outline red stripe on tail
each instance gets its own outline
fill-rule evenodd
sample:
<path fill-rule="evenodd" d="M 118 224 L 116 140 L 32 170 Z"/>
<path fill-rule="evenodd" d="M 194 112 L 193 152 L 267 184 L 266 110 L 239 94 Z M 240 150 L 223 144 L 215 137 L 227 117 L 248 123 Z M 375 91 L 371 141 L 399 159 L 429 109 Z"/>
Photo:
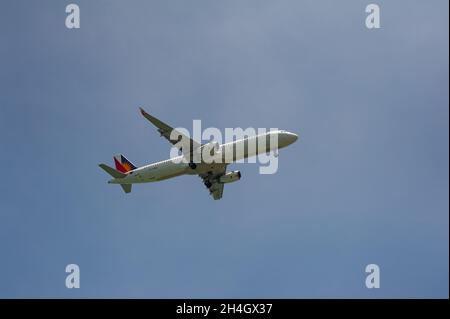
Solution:
<path fill-rule="evenodd" d="M 123 173 L 126 173 L 128 170 L 114 157 L 115 166 L 117 170 Z"/>

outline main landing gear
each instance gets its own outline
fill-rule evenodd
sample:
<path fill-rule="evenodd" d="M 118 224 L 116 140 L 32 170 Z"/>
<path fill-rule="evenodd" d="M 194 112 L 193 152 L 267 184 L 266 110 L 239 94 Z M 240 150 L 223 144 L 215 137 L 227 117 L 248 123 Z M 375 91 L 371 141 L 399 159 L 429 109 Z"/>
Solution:
<path fill-rule="evenodd" d="M 209 181 L 205 181 L 204 183 L 207 188 L 209 189 L 212 185 L 213 184 Z"/>
<path fill-rule="evenodd" d="M 195 170 L 197 166 L 195 163 L 191 162 L 188 164 L 191 169 Z"/>

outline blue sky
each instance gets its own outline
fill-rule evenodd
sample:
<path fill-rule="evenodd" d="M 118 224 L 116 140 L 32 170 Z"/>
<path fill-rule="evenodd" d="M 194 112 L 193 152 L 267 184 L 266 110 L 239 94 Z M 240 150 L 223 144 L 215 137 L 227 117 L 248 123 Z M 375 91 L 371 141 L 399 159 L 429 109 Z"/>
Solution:
<path fill-rule="evenodd" d="M 65 1 L 3 1 L 0 17 L 0 145 L 3 182 L 0 187 L 0 297 L 85 297 L 192 298 L 245 297 L 313 298 L 448 297 L 449 267 L 449 124 L 448 1 L 377 1 L 381 8 L 381 30 L 368 30 L 365 26 L 365 7 L 370 1 L 88 1 L 80 1 L 81 29 L 65 29 Z M 192 127 L 192 119 L 201 119 L 203 127 L 276 127 L 299 133 L 300 141 L 280 152 L 278 173 L 271 175 L 260 175 L 256 164 L 235 164 L 229 168 L 242 170 L 242 181 L 226 185 L 223 200 L 213 202 L 198 177 L 186 176 L 158 183 L 135 186 L 128 196 L 117 186 L 105 184 L 109 177 L 96 165 L 101 162 L 112 163 L 112 156 L 120 152 L 139 165 L 168 158 L 169 145 L 138 112 L 139 105 L 173 126 Z M 81 289 L 65 289 L 65 265 L 76 262 L 81 267 Z M 381 268 L 381 289 L 365 288 L 365 265 L 376 262 Z"/>

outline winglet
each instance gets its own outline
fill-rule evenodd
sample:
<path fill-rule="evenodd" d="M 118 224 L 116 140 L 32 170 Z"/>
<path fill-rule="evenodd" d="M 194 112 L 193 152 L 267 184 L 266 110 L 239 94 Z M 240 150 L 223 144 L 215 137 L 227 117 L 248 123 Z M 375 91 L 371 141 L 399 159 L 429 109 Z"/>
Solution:
<path fill-rule="evenodd" d="M 165 123 L 154 117 L 148 113 L 141 107 L 139 108 L 142 115 L 149 121 L 158 128 L 158 130 L 161 134 L 165 133 L 170 134 L 173 129 L 173 128 L 168 125 Z"/>
<path fill-rule="evenodd" d="M 141 113 L 144 117 L 155 125 L 161 124 L 160 123 L 165 125 L 169 127 L 169 128 L 171 127 L 164 123 L 163 123 L 159 120 L 154 117 L 148 113 L 141 107 L 139 107 Z"/>

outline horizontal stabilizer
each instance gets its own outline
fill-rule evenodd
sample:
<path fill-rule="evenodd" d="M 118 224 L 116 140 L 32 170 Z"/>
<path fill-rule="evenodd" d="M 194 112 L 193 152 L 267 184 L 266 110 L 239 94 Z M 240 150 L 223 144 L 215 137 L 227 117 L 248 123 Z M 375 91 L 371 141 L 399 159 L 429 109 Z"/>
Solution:
<path fill-rule="evenodd" d="M 120 184 L 120 185 L 123 189 L 125 193 L 130 193 L 132 188 L 132 184 Z"/>
<path fill-rule="evenodd" d="M 105 164 L 99 164 L 99 168 L 100 167 L 110 175 L 115 178 L 123 178 L 127 175 L 125 174 L 120 172 L 111 167 L 110 167 Z"/>

